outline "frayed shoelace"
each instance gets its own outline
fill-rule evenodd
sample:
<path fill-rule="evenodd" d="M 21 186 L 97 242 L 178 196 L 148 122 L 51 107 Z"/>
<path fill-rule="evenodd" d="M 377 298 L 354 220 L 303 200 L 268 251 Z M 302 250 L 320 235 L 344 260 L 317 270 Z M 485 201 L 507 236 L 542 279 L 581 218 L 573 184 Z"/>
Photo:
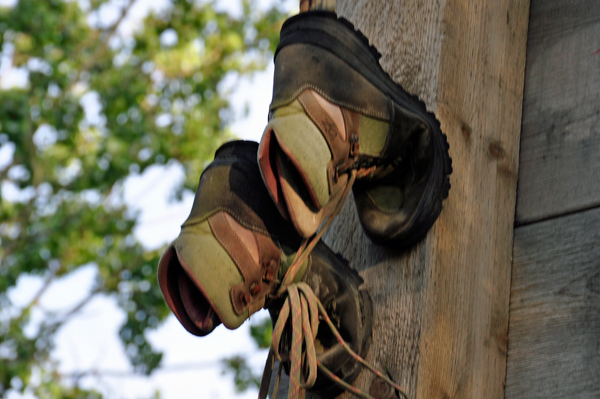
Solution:
<path fill-rule="evenodd" d="M 345 342 L 327 314 L 326 310 L 309 285 L 303 282 L 292 283 L 300 267 L 323 235 L 335 216 L 341 211 L 344 201 L 356 178 L 371 175 L 375 172 L 375 166 L 367 169 L 353 170 L 344 192 L 334 210 L 311 240 L 305 239 L 298 251 L 292 265 L 285 275 L 277 294 L 281 296 L 286 296 L 274 328 L 271 346 L 263 374 L 258 398 L 263 399 L 267 397 L 271 375 L 275 358 L 279 361 L 279 366 L 272 399 L 276 399 L 282 368 L 283 361 L 290 361 L 290 378 L 288 394 L 288 399 L 304 399 L 306 390 L 313 386 L 317 377 L 317 369 L 344 389 L 358 397 L 366 399 L 377 399 L 372 396 L 342 380 L 318 361 L 315 348 L 315 341 L 320 318 L 325 321 L 341 346 L 358 362 L 395 389 L 397 395 L 401 395 L 404 399 L 408 399 L 402 388 L 352 350 L 349 345 Z M 289 355 L 282 356 L 279 349 L 286 325 L 291 316 L 291 336 Z"/>

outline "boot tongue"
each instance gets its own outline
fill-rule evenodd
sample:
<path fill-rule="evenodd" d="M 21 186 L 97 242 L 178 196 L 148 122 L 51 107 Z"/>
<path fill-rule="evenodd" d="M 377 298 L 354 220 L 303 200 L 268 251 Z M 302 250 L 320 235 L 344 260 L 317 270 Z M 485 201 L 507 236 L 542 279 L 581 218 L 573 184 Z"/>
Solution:
<path fill-rule="evenodd" d="M 318 228 L 322 221 L 319 214 L 319 211 L 312 200 L 307 189 L 294 166 L 286 156 L 281 151 L 277 151 L 276 156 L 276 163 L 280 186 L 289 216 L 297 230 L 305 237 L 311 236 Z"/>
<path fill-rule="evenodd" d="M 213 331 L 216 327 L 222 323 L 218 316 L 202 292 L 194 285 L 192 281 L 182 269 L 179 269 L 178 283 L 181 301 L 184 309 L 191 322 L 202 331 L 202 335 L 206 335 Z"/>
<path fill-rule="evenodd" d="M 234 329 L 238 327 L 249 317 L 248 310 L 239 313 L 234 310 L 229 288 L 243 283 L 244 279 L 233 260 L 212 233 L 208 221 L 184 226 L 180 235 L 167 250 L 159 262 L 158 274 L 159 284 L 167 303 L 182 325 L 192 334 L 202 336 L 207 335 L 222 322 L 228 329 Z"/>
<path fill-rule="evenodd" d="M 261 141 L 258 155 L 259 165 L 263 178 L 271 196 L 284 217 L 289 217 L 300 234 L 305 237 L 313 235 L 324 218 L 318 213 L 328 202 L 330 195 L 329 179 L 327 173 L 332 156 L 327 142 L 318 128 L 304 112 L 297 100 L 289 106 L 277 110 L 268 125 Z"/>
<path fill-rule="evenodd" d="M 158 270 L 158 276 L 159 284 L 166 302 L 182 325 L 191 333 L 198 336 L 204 336 L 209 334 L 222 322 L 203 293 L 192 281 L 183 268 L 178 258 L 178 253 L 174 247 L 170 246 L 161 258 Z"/>

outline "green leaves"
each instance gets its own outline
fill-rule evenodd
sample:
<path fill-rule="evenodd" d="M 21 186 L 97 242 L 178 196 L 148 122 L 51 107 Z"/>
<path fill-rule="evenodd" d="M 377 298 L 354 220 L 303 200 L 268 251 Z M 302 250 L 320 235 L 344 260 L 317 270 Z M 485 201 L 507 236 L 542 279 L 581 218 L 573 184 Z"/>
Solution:
<path fill-rule="evenodd" d="M 235 387 L 235 391 L 239 393 L 245 391 L 252 386 L 256 387 L 260 387 L 260 375 L 255 375 L 244 357 L 240 356 L 235 356 L 222 360 L 225 368 L 224 374 L 229 373 L 233 374 Z"/>
<path fill-rule="evenodd" d="M 100 397 L 100 393 L 64 386 L 51 355 L 55 333 L 96 295 L 113 295 L 128 318 L 119 332 L 125 351 L 135 370 L 147 375 L 160 366 L 162 354 L 153 349 L 144 336 L 146 331 L 156 327 L 169 313 L 159 290 L 155 270 L 161 252 L 145 249 L 132 233 L 138 217 L 124 206 L 123 183 L 131 173 L 141 173 L 150 166 L 176 162 L 184 166 L 187 178 L 175 191 L 194 189 L 204 165 L 211 159 L 217 147 L 231 136 L 228 129 L 232 113 L 223 83 L 226 78 L 243 77 L 265 67 L 273 51 L 284 15 L 276 9 L 258 13 L 252 3 L 245 0 L 241 17 L 215 11 L 213 4 L 202 1 L 174 0 L 162 15 L 148 15 L 133 37 L 120 36 L 118 24 L 107 27 L 105 22 L 90 24 L 100 7 L 108 6 L 105 0 L 92 0 L 84 12 L 77 1 L 47 0 L 19 0 L 15 8 L 0 8 L 0 41 L 4 57 L 28 76 L 26 86 L 0 90 L 0 151 L 9 148 L 0 168 L 0 314 L 0 396 L 9 389 L 34 392 L 39 397 Z M 95 264 L 99 275 L 90 295 L 67 312 L 58 324 L 48 313 L 33 336 L 25 335 L 31 311 L 38 306 L 37 300 L 58 276 L 65 276 L 86 264 Z M 45 285 L 27 307 L 17 308 L 6 294 L 21 276 L 30 274 L 45 278 Z M 227 363 L 235 370 L 236 384 L 242 389 L 255 382 L 242 360 Z M 253 327 L 252 334 L 264 348 L 269 334 L 266 324 Z M 130 10 L 130 3 L 119 10 L 123 16 Z M 38 377 L 30 379 L 35 369 Z"/>
<path fill-rule="evenodd" d="M 236 355 L 222 360 L 224 368 L 223 374 L 232 374 L 236 392 L 243 392 L 252 387 L 260 388 L 261 374 L 255 374 L 249 365 L 246 358 L 240 355 Z M 250 333 L 252 338 L 260 349 L 266 349 L 270 347 L 272 334 L 272 325 L 270 317 L 264 317 L 257 321 L 253 321 L 250 327 Z"/>
<path fill-rule="evenodd" d="M 250 328 L 250 332 L 252 337 L 258 346 L 260 348 L 264 349 L 270 347 L 273 328 L 270 318 L 266 317 L 256 323 L 251 324 Z"/>

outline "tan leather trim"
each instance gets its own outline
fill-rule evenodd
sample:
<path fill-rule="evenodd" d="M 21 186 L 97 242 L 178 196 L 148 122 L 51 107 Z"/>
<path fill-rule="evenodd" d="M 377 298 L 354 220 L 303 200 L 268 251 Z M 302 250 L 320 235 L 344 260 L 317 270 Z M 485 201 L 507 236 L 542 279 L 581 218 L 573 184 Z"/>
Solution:
<path fill-rule="evenodd" d="M 253 277 L 252 272 L 256 267 L 249 252 L 233 228 L 228 222 L 224 212 L 219 212 L 209 217 L 208 220 L 209 224 L 214 235 L 222 246 L 233 260 L 242 275 L 244 280 L 247 281 Z"/>
<path fill-rule="evenodd" d="M 310 89 L 310 93 L 314 96 L 318 103 L 331 118 L 334 122 L 343 141 L 346 141 L 346 131 L 345 124 L 341 109 L 340 107 L 330 102 L 316 92 Z"/>
<path fill-rule="evenodd" d="M 314 96 L 312 90 L 308 89 L 301 93 L 298 97 L 298 99 L 304 108 L 306 113 L 317 126 L 324 136 L 330 145 L 333 143 L 343 142 L 341 135 L 337 127 L 335 122 L 332 118 L 318 102 L 316 96 Z"/>
<path fill-rule="evenodd" d="M 260 256 L 260 262 L 262 273 L 262 282 L 265 289 L 265 293 L 266 295 L 269 291 L 274 294 L 277 290 L 276 281 L 276 277 L 280 268 L 282 251 L 271 238 L 260 234 L 256 235 Z"/>
<path fill-rule="evenodd" d="M 223 213 L 225 218 L 232 228 L 237 234 L 246 249 L 250 254 L 254 263 L 258 264 L 259 260 L 259 254 L 257 242 L 255 237 L 252 231 L 245 228 L 238 223 L 232 216 L 227 213 Z"/>
<path fill-rule="evenodd" d="M 311 90 L 306 90 L 299 95 L 298 99 L 304 108 L 306 113 L 317 126 L 322 133 L 328 144 L 332 155 L 332 160 L 328 166 L 329 190 L 332 194 L 337 183 L 338 170 L 347 168 L 354 163 L 354 157 L 358 156 L 358 125 L 355 125 L 356 117 L 341 109 L 344 120 L 344 126 L 346 126 L 346 136 L 348 140 L 343 140 L 341 134 L 339 134 L 335 122 L 319 103 Z M 353 130 L 348 131 L 348 127 Z"/>
<path fill-rule="evenodd" d="M 244 283 L 231 287 L 230 296 L 234 311 L 239 315 L 247 309 L 250 315 L 261 309 L 264 305 L 266 297 L 271 291 L 274 280 L 268 277 L 274 275 L 280 264 L 281 250 L 270 238 L 251 231 L 236 223 L 230 224 L 227 215 L 223 212 L 218 212 L 207 219 L 214 235 L 233 260 L 243 277 Z M 245 234 L 251 234 L 257 248 L 258 253 L 257 262 L 254 261 L 250 252 L 240 237 Z"/>

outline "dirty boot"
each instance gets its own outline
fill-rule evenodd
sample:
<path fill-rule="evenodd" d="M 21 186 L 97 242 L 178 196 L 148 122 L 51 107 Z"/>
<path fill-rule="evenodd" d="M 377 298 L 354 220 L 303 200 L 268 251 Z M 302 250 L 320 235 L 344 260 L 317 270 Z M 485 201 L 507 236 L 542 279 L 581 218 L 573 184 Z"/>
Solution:
<path fill-rule="evenodd" d="M 367 292 L 359 289 L 363 279 L 339 256 L 333 253 L 322 243 L 318 243 L 302 262 L 294 263 L 301 239 L 288 221 L 283 220 L 275 208 L 261 178 L 256 159 L 258 144 L 254 142 L 238 141 L 225 144 L 216 152 L 214 161 L 208 166 L 201 176 L 191 214 L 182 226 L 181 234 L 168 248 L 159 263 L 158 276 L 160 286 L 167 303 L 181 324 L 192 334 L 202 336 L 209 334 L 222 322 L 228 329 L 236 329 L 254 313 L 264 307 L 268 309 L 275 324 L 286 299 L 287 291 L 297 285 L 314 294 L 345 341 L 354 351 L 364 357 L 371 339 L 371 303 Z M 301 333 L 314 347 L 313 356 L 340 380 L 352 383 L 361 367 L 350 354 L 342 348 L 323 322 L 321 326 L 312 312 L 314 336 L 308 336 L 290 322 L 282 321 L 276 350 L 289 370 L 289 355 L 291 335 Z M 339 392 L 339 388 L 320 371 L 312 383 L 312 390 L 328 393 Z"/>
<path fill-rule="evenodd" d="M 427 111 L 424 104 L 390 79 L 378 64 L 379 54 L 350 23 L 329 12 L 306 12 L 290 18 L 283 25 L 279 47 L 276 52 L 273 98 L 270 107 L 270 119 L 259 148 L 259 165 L 266 185 L 281 214 L 292 222 L 297 231 L 304 237 L 312 236 L 332 212 L 336 204 L 343 200 L 345 189 L 354 182 L 353 191 L 360 221 L 367 235 L 375 242 L 404 248 L 424 237 L 441 212 L 442 202 L 448 195 L 451 166 L 447 141 L 435 116 Z"/>

